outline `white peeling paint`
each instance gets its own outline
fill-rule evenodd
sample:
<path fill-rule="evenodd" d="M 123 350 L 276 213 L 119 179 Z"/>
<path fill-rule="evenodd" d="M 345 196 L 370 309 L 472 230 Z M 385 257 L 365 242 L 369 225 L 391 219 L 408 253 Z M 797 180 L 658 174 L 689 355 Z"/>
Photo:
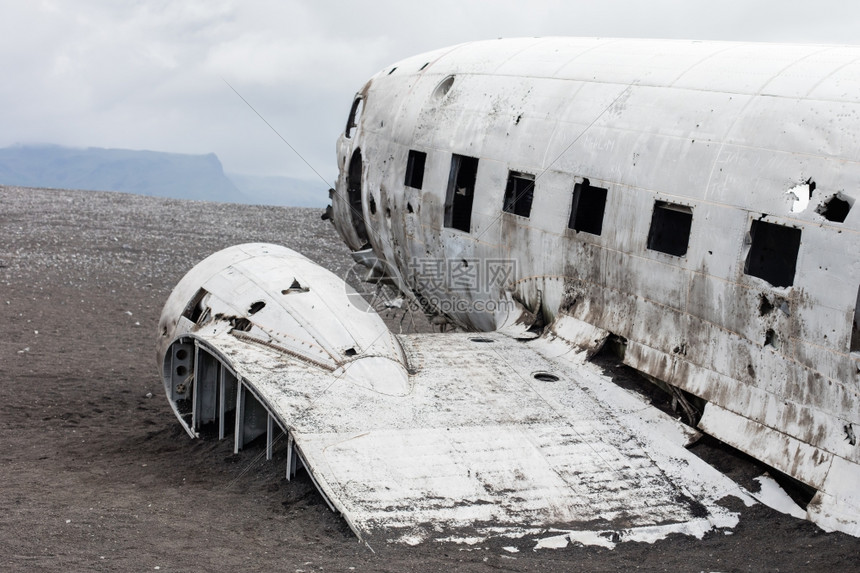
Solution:
<path fill-rule="evenodd" d="M 487 537 L 486 536 L 474 537 L 476 536 L 470 537 L 448 536 L 450 537 L 446 537 L 438 538 L 434 539 L 435 542 L 450 543 L 460 544 L 462 545 L 473 546 L 486 541 Z"/>
<path fill-rule="evenodd" d="M 535 549 L 562 549 L 567 547 L 569 543 L 569 535 L 560 535 L 541 539 L 536 543 Z"/>
<path fill-rule="evenodd" d="M 751 492 L 751 495 L 763 504 L 784 514 L 790 515 L 797 518 L 804 519 L 807 517 L 806 511 L 800 508 L 775 480 L 767 474 L 755 478 L 759 483 L 761 487 L 760 492 Z"/>
<path fill-rule="evenodd" d="M 728 511 L 723 511 L 717 515 L 713 515 L 710 519 L 693 520 L 682 524 L 674 524 L 626 529 L 622 530 L 593 530 L 571 531 L 562 535 L 545 538 L 538 541 L 535 549 L 556 548 L 565 548 L 569 542 L 589 546 L 598 546 L 613 550 L 619 542 L 642 542 L 651 544 L 657 541 L 664 539 L 671 534 L 683 534 L 700 539 L 707 533 L 715 529 L 734 528 L 737 524 L 739 519 L 736 513 Z"/>

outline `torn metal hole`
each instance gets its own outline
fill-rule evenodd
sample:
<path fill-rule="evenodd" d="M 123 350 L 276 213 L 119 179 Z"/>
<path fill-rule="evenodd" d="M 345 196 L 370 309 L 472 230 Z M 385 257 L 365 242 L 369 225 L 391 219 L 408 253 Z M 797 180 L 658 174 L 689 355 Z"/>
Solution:
<path fill-rule="evenodd" d="M 772 346 L 776 347 L 777 345 L 778 339 L 777 335 L 773 329 L 768 329 L 766 332 L 764 346 Z"/>
<path fill-rule="evenodd" d="M 303 287 L 295 278 L 289 288 L 281 291 L 281 294 L 286 295 L 293 293 L 305 292 L 309 292 L 309 287 Z"/>
<path fill-rule="evenodd" d="M 491 343 L 496 342 L 493 340 L 488 338 L 482 337 L 473 337 L 469 339 L 469 340 L 473 342 L 480 343 Z"/>
<path fill-rule="evenodd" d="M 759 312 L 760 316 L 765 316 L 772 312 L 774 308 L 773 304 L 764 294 L 760 294 L 760 299 Z"/>
<path fill-rule="evenodd" d="M 816 208 L 816 212 L 830 221 L 841 223 L 845 221 L 852 205 L 843 195 L 837 194 L 828 199 Z"/>
<path fill-rule="evenodd" d="M 857 444 L 857 440 L 853 425 L 853 424 L 849 423 L 843 427 L 846 434 L 846 439 L 850 445 L 854 446 Z"/>
<path fill-rule="evenodd" d="M 349 348 L 344 351 L 344 355 L 348 357 L 352 357 L 357 355 L 357 352 L 355 348 Z"/>
<path fill-rule="evenodd" d="M 561 380 L 558 376 L 548 372 L 537 372 L 533 374 L 533 378 L 540 381 L 547 382 L 555 382 Z"/>
<path fill-rule="evenodd" d="M 257 301 L 252 304 L 249 309 L 248 312 L 249 315 L 253 315 L 263 309 L 267 304 L 263 301 Z"/>
<path fill-rule="evenodd" d="M 803 183 L 788 190 L 786 193 L 792 201 L 791 213 L 801 213 L 807 208 L 810 202 L 816 186 L 815 182 L 810 178 Z"/>
<path fill-rule="evenodd" d="M 245 332 L 249 332 L 252 327 L 252 323 L 246 318 L 229 317 L 229 322 L 234 329 Z"/>

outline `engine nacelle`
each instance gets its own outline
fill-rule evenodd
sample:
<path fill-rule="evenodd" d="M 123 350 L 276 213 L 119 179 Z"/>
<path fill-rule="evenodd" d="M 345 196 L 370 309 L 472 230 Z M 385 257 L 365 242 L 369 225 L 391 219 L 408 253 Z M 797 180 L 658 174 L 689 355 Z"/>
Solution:
<path fill-rule="evenodd" d="M 362 387 L 392 395 L 408 393 L 409 381 L 402 348 L 382 320 L 360 295 L 340 278 L 290 249 L 270 244 L 246 244 L 227 248 L 206 258 L 185 275 L 168 298 L 159 321 L 158 360 L 161 365 L 166 393 L 175 412 L 190 435 L 195 436 L 202 425 L 219 420 L 223 428 L 223 415 L 236 401 L 229 395 L 239 387 L 231 346 L 239 344 L 271 349 L 298 368 L 313 368 Z M 290 427 L 290 420 L 278 420 L 283 428 Z"/>

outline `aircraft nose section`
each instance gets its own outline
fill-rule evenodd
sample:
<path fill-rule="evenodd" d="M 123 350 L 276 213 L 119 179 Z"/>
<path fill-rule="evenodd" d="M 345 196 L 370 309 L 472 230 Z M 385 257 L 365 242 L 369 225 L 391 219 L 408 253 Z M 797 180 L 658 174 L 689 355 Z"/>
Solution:
<path fill-rule="evenodd" d="M 400 344 L 381 319 L 352 288 L 341 279 L 298 254 L 283 247 L 261 244 L 248 244 L 231 247 L 215 254 L 200 263 L 182 279 L 169 298 L 162 313 L 159 336 L 159 365 L 168 353 L 167 349 L 177 338 L 211 331 L 212 336 L 225 333 L 234 338 L 274 349 L 293 359 L 334 372 L 340 371 L 348 379 L 366 388 L 401 395 L 408 390 L 408 376 Z"/>
<path fill-rule="evenodd" d="M 370 247 L 370 235 L 373 231 L 365 217 L 365 211 L 364 166 L 361 149 L 357 147 L 353 148 L 352 143 L 341 136 L 339 154 L 339 159 L 341 166 L 336 188 L 330 192 L 331 209 L 326 211 L 326 218 L 330 219 L 346 244 L 354 251 L 362 250 Z"/>

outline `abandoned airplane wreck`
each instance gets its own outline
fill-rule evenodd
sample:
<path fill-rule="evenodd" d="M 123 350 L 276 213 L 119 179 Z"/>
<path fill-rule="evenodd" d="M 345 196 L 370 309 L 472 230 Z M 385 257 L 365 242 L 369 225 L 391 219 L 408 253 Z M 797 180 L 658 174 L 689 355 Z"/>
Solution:
<path fill-rule="evenodd" d="M 541 536 L 553 531 L 577 539 L 652 539 L 675 531 L 697 535 L 734 525 L 738 516 L 717 502 L 730 494 L 752 504 L 750 495 L 685 449 L 704 431 L 814 489 L 804 515 L 823 528 L 860 536 L 860 447 L 855 436 L 860 419 L 860 216 L 855 207 L 860 179 L 860 48 L 673 41 L 549 38 L 473 42 L 406 59 L 379 72 L 356 95 L 336 151 L 340 174 L 327 215 L 373 280 L 390 284 L 436 319 L 457 324 L 465 333 L 395 335 L 345 282 L 285 247 L 258 244 L 229 247 L 200 263 L 176 286 L 161 315 L 158 352 L 168 399 L 191 437 L 210 424 L 240 447 L 260 436 L 288 441 L 287 477 L 303 466 L 327 501 L 364 541 L 446 539 L 475 535 Z M 623 352 L 623 361 L 674 395 L 690 424 L 683 424 L 611 382 L 589 359 L 609 340 Z"/>

